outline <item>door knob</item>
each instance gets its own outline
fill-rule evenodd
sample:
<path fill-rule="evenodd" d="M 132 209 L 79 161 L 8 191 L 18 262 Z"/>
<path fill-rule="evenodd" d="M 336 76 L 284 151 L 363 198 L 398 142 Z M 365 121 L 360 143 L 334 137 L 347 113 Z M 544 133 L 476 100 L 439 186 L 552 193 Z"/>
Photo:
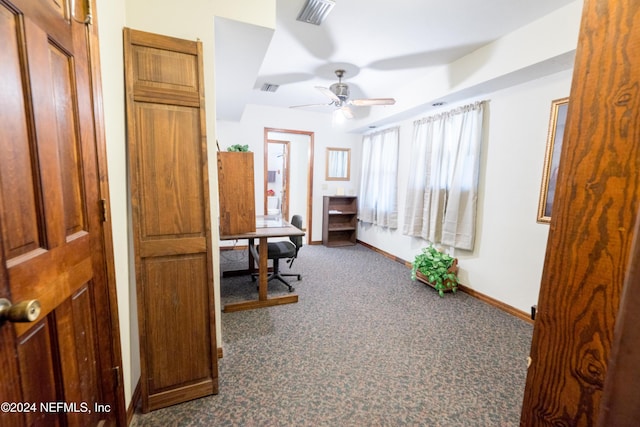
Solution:
<path fill-rule="evenodd" d="M 32 322 L 38 318 L 40 314 L 41 308 L 40 302 L 37 300 L 27 300 L 13 305 L 9 300 L 0 297 L 0 322 L 7 320 L 13 322 Z"/>

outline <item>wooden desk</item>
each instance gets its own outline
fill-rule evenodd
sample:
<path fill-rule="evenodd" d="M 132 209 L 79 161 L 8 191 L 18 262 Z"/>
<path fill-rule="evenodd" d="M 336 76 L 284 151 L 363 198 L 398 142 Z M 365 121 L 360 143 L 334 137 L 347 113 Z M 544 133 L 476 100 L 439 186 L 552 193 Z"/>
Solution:
<path fill-rule="evenodd" d="M 256 232 L 252 232 L 229 235 L 221 235 L 220 240 L 234 240 L 247 239 L 249 242 L 249 265 L 247 270 L 242 272 L 249 274 L 255 271 L 254 264 L 254 260 L 258 261 L 258 272 L 259 276 L 258 293 L 258 299 L 226 304 L 223 310 L 225 312 L 231 312 L 294 303 L 298 302 L 298 294 L 292 294 L 276 297 L 269 298 L 267 281 L 268 275 L 268 238 L 275 237 L 304 236 L 304 232 L 288 223 L 268 216 L 257 216 Z M 259 254 L 255 247 L 255 239 L 259 239 Z"/>

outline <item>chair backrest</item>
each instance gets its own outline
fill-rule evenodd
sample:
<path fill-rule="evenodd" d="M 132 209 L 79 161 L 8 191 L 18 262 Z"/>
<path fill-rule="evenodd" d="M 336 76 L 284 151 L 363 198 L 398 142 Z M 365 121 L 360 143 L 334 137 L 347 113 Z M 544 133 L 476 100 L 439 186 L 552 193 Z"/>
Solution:
<path fill-rule="evenodd" d="M 298 254 L 297 253 L 303 245 L 303 236 L 290 236 L 290 239 L 292 243 L 296 246 L 296 255 Z M 291 220 L 291 224 L 297 228 L 301 230 L 302 230 L 302 216 L 300 215 L 294 215 Z"/>

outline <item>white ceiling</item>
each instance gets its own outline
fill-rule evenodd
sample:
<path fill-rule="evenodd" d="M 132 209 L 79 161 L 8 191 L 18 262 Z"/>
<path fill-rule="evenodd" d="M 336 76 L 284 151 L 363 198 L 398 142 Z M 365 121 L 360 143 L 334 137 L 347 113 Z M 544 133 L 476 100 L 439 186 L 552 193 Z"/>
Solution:
<path fill-rule="evenodd" d="M 343 81 L 350 85 L 351 99 L 364 98 L 395 97 L 396 88 L 427 74 L 430 68 L 449 63 L 493 41 L 574 1 L 570 0 L 358 0 L 339 0 L 323 24 L 318 26 L 297 21 L 297 16 L 306 0 L 277 0 L 277 19 L 275 31 L 216 17 L 216 105 L 218 119 L 239 120 L 247 103 L 282 107 L 331 102 L 313 86 L 328 87 L 337 81 L 334 71 L 339 68 L 347 70 Z M 275 93 L 261 92 L 260 87 L 265 83 L 281 85 Z M 304 108 L 311 111 L 331 113 L 335 108 L 328 106 Z"/>

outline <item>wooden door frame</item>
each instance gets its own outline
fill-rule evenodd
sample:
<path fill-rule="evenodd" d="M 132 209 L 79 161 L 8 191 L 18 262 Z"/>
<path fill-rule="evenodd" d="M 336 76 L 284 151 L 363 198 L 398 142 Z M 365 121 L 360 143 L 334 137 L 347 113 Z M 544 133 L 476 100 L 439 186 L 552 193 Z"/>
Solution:
<path fill-rule="evenodd" d="M 637 402 L 637 396 L 640 396 L 640 366 L 637 362 L 640 358 L 640 330 L 637 326 L 640 321 L 640 240 L 640 215 L 638 215 L 634 232 L 635 238 L 626 275 L 616 322 L 614 329 L 614 336 L 598 419 L 598 427 L 633 425 L 640 417 L 640 406 Z"/>
<path fill-rule="evenodd" d="M 640 169 L 638 160 L 640 121 L 638 114 L 640 77 L 640 34 L 636 29 L 640 23 L 640 3 L 630 1 L 584 0 L 560 163 L 532 341 L 520 422 L 520 426 L 557 425 L 594 425 L 611 426 L 636 425 L 640 414 L 637 397 L 640 371 L 637 364 L 639 336 L 637 332 L 639 275 L 636 262 L 638 258 L 640 186 L 637 179 Z"/>
<path fill-rule="evenodd" d="M 102 300 L 108 305 L 102 312 L 101 332 L 97 336 L 97 341 L 100 352 L 100 391 L 113 397 L 114 407 L 109 408 L 117 425 L 127 425 L 127 414 L 124 396 L 124 387 L 117 296 L 110 204 L 104 117 L 104 112 L 102 102 L 103 98 L 96 5 L 96 0 L 86 0 L 93 10 L 92 17 L 84 25 L 89 83 L 88 82 L 92 117 L 91 134 L 95 150 L 96 174 L 97 199 L 101 202 L 104 217 L 100 224 L 100 228 L 94 232 L 100 237 L 92 245 L 92 250 L 100 250 L 102 261 L 99 265 L 94 266 L 104 278 L 104 291 Z M 5 379 L 1 382 L 0 393 L 6 401 L 19 401 L 21 385 L 18 377 L 11 374 L 18 371 L 17 357 L 11 357 L 1 362 L 5 370 Z M 17 342 L 15 330 L 10 324 L 0 328 L 0 340 L 3 346 L 13 346 Z M 11 299 L 8 283 L 7 264 L 0 265 L 0 296 Z M 45 6 L 33 5 L 33 12 Z M 0 233 L 0 251 L 3 252 L 2 237 Z M 5 259 L 5 254 L 1 254 L 0 259 Z M 76 12 L 82 8 L 78 5 Z"/>
<path fill-rule="evenodd" d="M 90 25 L 86 25 L 91 80 L 90 84 L 93 108 L 94 126 L 99 186 L 99 197 L 103 204 L 104 218 L 102 225 L 102 236 L 105 266 L 110 318 L 110 334 L 99 334 L 98 340 L 105 340 L 106 336 L 110 336 L 111 356 L 111 365 L 115 371 L 114 376 L 116 382 L 114 392 L 117 405 L 115 417 L 118 425 L 127 425 L 130 417 L 127 413 L 124 394 L 124 382 L 122 364 L 122 357 L 115 268 L 110 196 L 109 186 L 104 115 L 102 81 L 101 73 L 96 0 L 89 0 L 92 8 L 92 20 Z"/>
<path fill-rule="evenodd" d="M 283 189 L 286 196 L 285 198 L 281 198 L 280 202 L 281 206 L 280 210 L 282 215 L 285 220 L 289 220 L 288 216 L 289 212 L 289 205 L 290 189 L 289 187 L 290 173 L 289 169 L 290 165 L 290 141 L 269 139 L 265 145 L 264 168 L 264 213 L 268 214 L 268 199 L 267 195 L 268 187 L 268 153 L 269 155 L 268 147 L 269 143 L 274 144 L 280 144 L 284 146 L 285 155 L 283 161 L 283 183 L 284 181 Z M 286 209 L 284 209 L 285 203 L 286 199 Z"/>
<path fill-rule="evenodd" d="M 264 146 L 264 151 L 265 163 L 268 152 L 268 136 L 269 132 L 288 133 L 298 135 L 307 135 L 309 138 L 308 168 L 307 187 L 307 205 L 306 232 L 308 245 L 312 243 L 312 221 L 313 217 L 312 213 L 313 201 L 313 176 L 314 154 L 314 132 L 288 129 L 265 127 L 263 136 Z M 266 195 L 266 181 L 265 179 L 264 190 Z"/>

